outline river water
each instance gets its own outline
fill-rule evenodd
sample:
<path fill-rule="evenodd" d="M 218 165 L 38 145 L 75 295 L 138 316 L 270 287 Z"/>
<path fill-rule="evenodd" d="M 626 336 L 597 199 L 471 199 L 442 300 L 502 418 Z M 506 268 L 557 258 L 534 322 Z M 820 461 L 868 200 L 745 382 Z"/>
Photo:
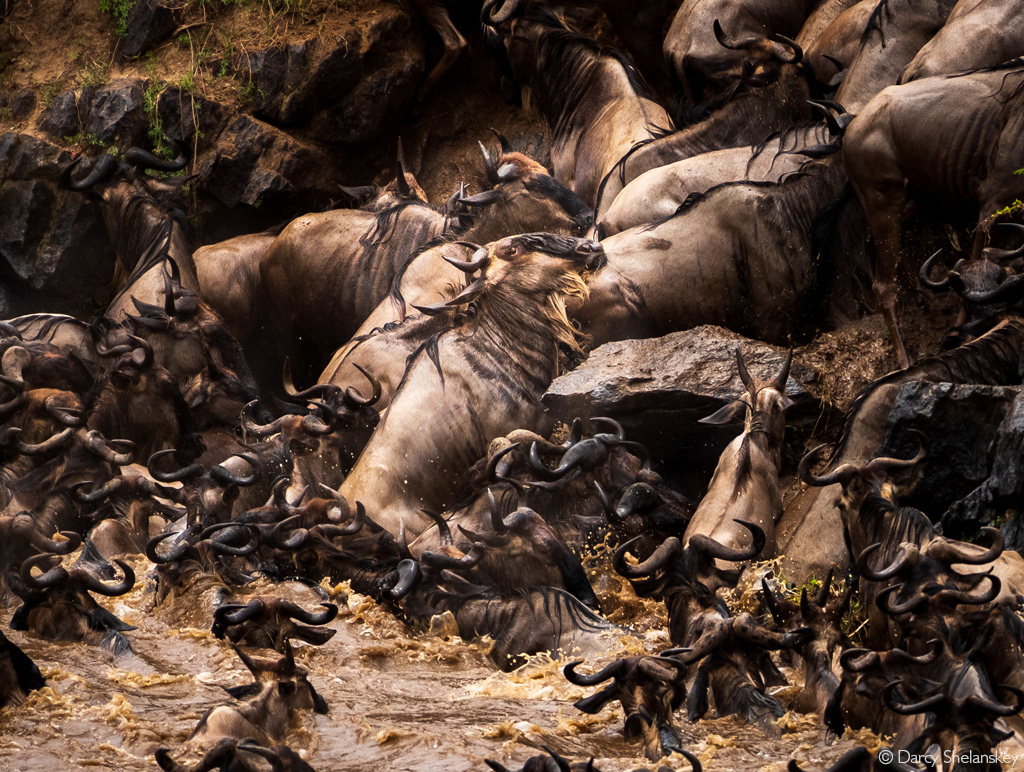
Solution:
<path fill-rule="evenodd" d="M 330 707 L 329 715 L 301 714 L 290 724 L 286 742 L 319 771 L 412 770 L 419 772 L 485 770 L 484 758 L 497 759 L 515 770 L 543 744 L 575 761 L 595 756 L 598 769 L 621 772 L 652 765 L 639 748 L 623 742 L 621 708 L 615 702 L 593 717 L 578 712 L 571 703 L 594 690 L 573 686 L 559 672 L 564 660 L 541 655 L 515 673 L 500 673 L 487 658 L 487 641 L 465 642 L 451 634 L 451 624 L 439 617 L 429 634 L 415 635 L 370 599 L 324 583 L 342 613 L 329 626 L 338 633 L 322 648 L 296 643 L 296 659 Z M 204 749 L 187 738 L 207 709 L 232 702 L 222 688 L 250 682 L 250 676 L 227 642 L 215 639 L 209 632 L 217 588 L 204 580 L 154 610 L 151 566 L 143 556 L 130 560 L 140 580 L 126 597 L 96 599 L 122 620 L 139 628 L 127 633 L 135 653 L 116 658 L 99 649 L 79 643 L 48 642 L 26 633 L 7 633 L 40 667 L 48 683 L 19 707 L 0 710 L 0 769 L 39 772 L 79 769 L 155 770 L 154 749 L 166 745 L 179 762 L 193 763 Z M 688 723 L 683 709 L 675 716 L 687 746 L 709 770 L 783 770 L 789 758 L 798 758 L 806 770 L 824 767 L 858 742 L 877 745 L 870 735 L 850 735 L 829 746 L 818 717 L 789 713 L 775 726 L 758 728 L 726 717 Z M 602 562 L 589 568 L 608 618 L 636 632 L 610 641 L 606 658 L 587 662 L 597 667 L 618 656 L 667 648 L 664 606 L 639 598 Z M 244 594 L 273 593 L 315 609 L 320 597 L 298 583 L 260 581 L 244 589 Z M 798 688 L 799 674 L 786 670 L 792 684 L 779 695 L 783 702 Z M 686 760 L 676 754 L 662 762 L 675 769 L 689 769 Z M 16 603 L 7 603 L 2 618 L 8 621 Z"/>

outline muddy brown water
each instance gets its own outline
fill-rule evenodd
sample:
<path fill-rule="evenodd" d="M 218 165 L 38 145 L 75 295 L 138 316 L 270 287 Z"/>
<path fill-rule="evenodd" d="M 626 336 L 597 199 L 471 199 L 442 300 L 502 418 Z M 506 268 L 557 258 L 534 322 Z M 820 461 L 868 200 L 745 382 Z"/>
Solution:
<path fill-rule="evenodd" d="M 652 764 L 622 738 L 622 712 L 616 703 L 592 717 L 573 709 L 572 702 L 594 691 L 570 685 L 561 674 L 561 665 L 574 658 L 539 656 L 514 673 L 500 673 L 487 657 L 487 641 L 465 642 L 451 634 L 451 620 L 437 618 L 430 633 L 415 635 L 372 600 L 325 583 L 324 587 L 342 609 L 331 625 L 337 635 L 321 648 L 297 644 L 296 658 L 330 706 L 329 715 L 302 714 L 291 722 L 285 741 L 318 770 L 400 770 L 433 771 L 486 770 L 485 758 L 497 759 L 515 769 L 545 745 L 575 760 L 595 757 L 599 770 L 621 772 Z M 140 579 L 131 593 L 120 598 L 98 598 L 107 609 L 137 629 L 127 633 L 135 653 L 115 658 L 99 649 L 79 643 L 49 642 L 27 633 L 7 633 L 40 667 L 48 683 L 19 707 L 0 709 L 0 769 L 22 772 L 53 772 L 75 769 L 155 770 L 155 748 L 168 746 L 177 760 L 190 763 L 202 756 L 202 746 L 186 740 L 206 710 L 232 701 L 222 688 L 249 682 L 249 675 L 229 645 L 209 633 L 217 589 L 203 582 L 154 610 L 149 561 L 142 557 L 131 560 Z M 688 747 L 712 770 L 782 770 L 793 756 L 813 770 L 830 763 L 858 742 L 873 744 L 873 738 L 848 736 L 829 746 L 818 717 L 790 713 L 768 730 L 724 717 L 688 723 L 683 709 L 675 717 Z M 603 565 L 592 569 L 596 587 L 611 620 L 634 628 L 635 635 L 615 636 L 604 658 L 587 660 L 595 667 L 623 654 L 658 651 L 668 646 L 663 605 L 639 599 Z M 320 600 L 313 590 L 293 582 L 275 584 L 262 580 L 246 588 L 244 594 L 274 593 L 313 608 Z M 663 761 L 674 769 L 689 768 L 682 756 L 674 755 Z M 797 689 L 798 675 L 788 671 L 792 685 L 781 694 L 782 699 Z M 5 626 L 16 605 L 9 602 L 2 612 Z"/>

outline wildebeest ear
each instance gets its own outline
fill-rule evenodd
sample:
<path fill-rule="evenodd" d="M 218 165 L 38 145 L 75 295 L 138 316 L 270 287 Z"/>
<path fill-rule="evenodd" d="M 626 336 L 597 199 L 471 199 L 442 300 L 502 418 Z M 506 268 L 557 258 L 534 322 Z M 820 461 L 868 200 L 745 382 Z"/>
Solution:
<path fill-rule="evenodd" d="M 257 683 L 251 683 L 240 686 L 230 687 L 223 687 L 230 696 L 236 699 L 241 700 L 259 693 L 262 687 Z"/>
<path fill-rule="evenodd" d="M 15 644 L 8 642 L 8 654 L 16 674 L 18 683 L 21 689 L 26 693 L 30 691 L 43 688 L 46 684 L 46 680 L 34 662 Z"/>
<path fill-rule="evenodd" d="M 699 423 L 709 425 L 721 425 L 729 423 L 745 415 L 747 406 L 743 401 L 737 400 L 730 403 L 709 416 L 699 419 Z"/>

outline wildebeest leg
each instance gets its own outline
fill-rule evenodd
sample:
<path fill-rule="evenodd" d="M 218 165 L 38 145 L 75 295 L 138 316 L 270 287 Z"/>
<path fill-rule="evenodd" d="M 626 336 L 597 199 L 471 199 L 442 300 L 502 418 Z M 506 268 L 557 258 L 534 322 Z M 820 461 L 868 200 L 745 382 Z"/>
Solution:
<path fill-rule="evenodd" d="M 418 90 L 417 99 L 422 102 L 428 93 L 442 76 L 447 72 L 468 46 L 467 42 L 451 21 L 447 7 L 438 0 L 411 0 L 413 7 L 421 16 L 440 36 L 444 45 L 444 53 L 441 59 L 434 67 Z"/>
<path fill-rule="evenodd" d="M 901 369 L 909 366 L 909 359 L 898 326 L 896 311 L 897 285 L 897 269 L 901 249 L 902 215 L 906 199 L 906 188 L 904 176 L 897 163 L 887 121 L 878 120 L 869 113 L 864 113 L 854 122 L 844 140 L 844 154 L 853 187 L 866 215 L 876 251 L 873 288 L 895 348 Z"/>

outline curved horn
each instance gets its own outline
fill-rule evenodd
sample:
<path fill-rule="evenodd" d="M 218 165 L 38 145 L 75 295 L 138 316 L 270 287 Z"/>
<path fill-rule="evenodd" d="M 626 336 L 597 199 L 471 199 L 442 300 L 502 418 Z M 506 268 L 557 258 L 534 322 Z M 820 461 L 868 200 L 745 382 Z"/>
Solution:
<path fill-rule="evenodd" d="M 487 179 L 492 188 L 498 185 L 500 182 L 495 164 L 486 147 L 483 143 L 478 141 L 478 145 L 483 156 L 484 168 Z"/>
<path fill-rule="evenodd" d="M 479 270 L 487 268 L 490 263 L 490 258 L 486 247 L 479 247 L 472 256 L 470 261 L 464 261 L 448 256 L 442 256 L 445 261 L 460 270 L 468 274 L 472 274 Z"/>
<path fill-rule="evenodd" d="M 989 526 L 981 528 L 981 536 L 988 540 L 988 548 L 980 553 L 970 549 L 973 545 L 942 537 L 935 540 L 927 547 L 926 554 L 930 557 L 951 564 L 983 565 L 992 562 L 998 558 L 1004 550 L 1004 538 L 1002 533 L 999 529 Z"/>
<path fill-rule="evenodd" d="M 191 546 L 188 539 L 184 533 L 180 534 L 176 532 L 170 532 L 159 534 L 148 541 L 146 547 L 146 554 L 149 560 L 158 565 L 176 562 L 182 558 Z M 176 536 L 182 536 L 180 540 L 165 556 L 160 556 L 157 550 L 159 544 L 168 539 Z"/>
<path fill-rule="evenodd" d="M 153 453 L 147 461 L 147 468 L 153 477 L 160 482 L 167 483 L 184 481 L 202 474 L 204 470 L 200 464 L 195 463 L 171 472 L 161 472 L 156 467 L 162 459 L 177 453 L 176 449 L 167 449 Z"/>
<path fill-rule="evenodd" d="M 440 541 L 442 545 L 454 545 L 451 531 L 449 525 L 442 515 L 426 509 L 420 510 L 429 517 L 434 522 L 438 529 L 439 533 Z"/>
<path fill-rule="evenodd" d="M 785 395 L 786 388 L 793 359 L 793 351 L 791 347 L 788 352 L 781 371 L 772 383 L 772 387 L 781 394 Z"/>
<path fill-rule="evenodd" d="M 723 560 L 737 562 L 754 559 L 761 554 L 766 543 L 766 536 L 763 530 L 755 524 L 740 520 L 734 518 L 734 521 L 748 530 L 752 537 L 752 545 L 745 550 L 736 550 L 728 547 L 702 534 L 698 534 L 690 538 L 688 546 L 692 549 L 713 557 Z"/>
<path fill-rule="evenodd" d="M 578 686 L 592 686 L 617 677 L 623 673 L 627 663 L 621 659 L 613 662 L 603 668 L 596 673 L 589 675 L 578 674 L 574 669 L 584 661 L 581 660 L 572 662 L 563 667 L 563 673 L 566 679 L 571 683 Z"/>
<path fill-rule="evenodd" d="M 265 425 L 256 423 L 250 414 L 252 409 L 260 403 L 258 399 L 250 402 L 244 406 L 241 412 L 240 419 L 241 424 L 246 434 L 255 438 L 262 438 L 279 433 L 292 416 L 288 415 L 282 416 Z"/>
<path fill-rule="evenodd" d="M 254 599 L 245 604 L 225 604 L 215 609 L 214 616 L 221 624 L 228 626 L 238 625 L 255 618 L 263 612 L 265 605 L 261 599 Z"/>
<path fill-rule="evenodd" d="M 941 590 L 935 597 L 940 600 L 954 604 L 982 605 L 994 601 L 1000 593 L 1002 583 L 998 576 L 989 574 L 985 576 L 990 582 L 990 588 L 986 591 L 975 594 L 959 590 Z"/>
<path fill-rule="evenodd" d="M 134 462 L 136 445 L 132 442 L 124 439 L 108 440 L 98 431 L 92 430 L 86 435 L 85 445 L 90 451 L 108 463 L 118 466 L 128 465 Z M 122 446 L 126 450 L 121 453 L 114 449 L 113 445 Z"/>
<path fill-rule="evenodd" d="M 55 556 L 46 553 L 30 557 L 22 562 L 19 572 L 20 578 L 29 589 L 44 590 L 59 583 L 68 577 L 67 571 L 58 564 L 47 570 L 40 576 L 36 577 L 31 574 L 31 569 L 35 567 L 43 568 L 40 564 L 50 562 Z"/>
<path fill-rule="evenodd" d="M 469 552 L 464 554 L 462 558 L 456 558 L 446 554 L 429 551 L 424 551 L 421 556 L 422 562 L 433 568 L 458 570 L 476 567 L 486 550 L 485 544 L 479 543 L 474 543 Z"/>
<path fill-rule="evenodd" d="M 406 169 L 402 139 L 398 136 L 397 143 L 397 167 L 396 180 L 399 193 L 404 197 L 408 197 L 412 194 L 406 177 Z"/>
<path fill-rule="evenodd" d="M 371 397 L 365 398 L 352 387 L 348 387 L 345 391 L 346 399 L 352 403 L 362 407 L 367 407 L 376 404 L 380 399 L 382 395 L 382 386 L 379 380 L 373 376 L 370 372 L 357 363 L 354 363 L 355 368 L 367 379 L 371 386 Z"/>
<path fill-rule="evenodd" d="M 277 523 L 271 531 L 271 543 L 282 549 L 291 550 L 296 550 L 304 546 L 308 540 L 309 534 L 308 529 L 297 527 L 302 521 L 302 515 L 294 515 Z M 296 530 L 285 539 L 285 533 L 292 528 Z"/>
<path fill-rule="evenodd" d="M 906 542 L 900 546 L 892 562 L 887 566 L 878 570 L 874 570 L 869 567 L 869 560 L 871 555 L 882 547 L 881 543 L 876 543 L 864 549 L 859 556 L 856 564 L 858 573 L 863 577 L 875 581 L 885 581 L 902 573 L 907 569 L 915 566 L 921 556 L 917 546 Z"/>
<path fill-rule="evenodd" d="M 285 601 L 281 606 L 282 611 L 291 617 L 305 624 L 316 625 L 323 625 L 332 621 L 337 617 L 338 611 L 338 606 L 332 603 L 322 603 L 320 604 L 324 611 L 317 613 L 306 610 L 291 602 Z"/>
<path fill-rule="evenodd" d="M 68 407 L 58 404 L 59 395 L 51 395 L 44 400 L 44 409 L 54 418 L 67 427 L 77 427 L 82 425 L 83 421 L 81 414 L 81 409 Z"/>
<path fill-rule="evenodd" d="M 915 614 L 924 611 L 928 605 L 928 599 L 919 595 L 915 595 L 904 601 L 898 603 L 891 600 L 891 596 L 898 594 L 903 588 L 904 584 L 897 584 L 885 588 L 877 594 L 875 601 L 877 607 L 888 615 L 893 617 L 908 613 Z"/>
<path fill-rule="evenodd" d="M 251 474 L 245 476 L 236 474 L 227 469 L 221 464 L 216 465 L 210 469 L 210 477 L 223 485 L 228 485 L 249 486 L 255 483 L 259 476 L 259 471 L 256 465 L 259 461 L 258 457 L 252 454 L 236 454 L 232 457 L 237 457 L 247 462 L 250 466 L 252 470 Z"/>
<path fill-rule="evenodd" d="M 801 61 L 803 56 L 803 49 L 796 41 L 784 35 L 778 33 L 774 33 L 769 36 L 769 40 L 782 45 L 788 47 L 792 50 L 792 55 L 788 57 L 779 56 L 778 54 L 774 54 L 778 60 L 784 63 L 795 64 Z"/>
<path fill-rule="evenodd" d="M 730 50 L 745 50 L 750 48 L 757 44 L 760 39 L 755 37 L 741 41 L 737 41 L 728 37 L 724 31 L 718 19 L 715 19 L 713 23 L 713 32 L 716 39 L 721 46 Z"/>
<path fill-rule="evenodd" d="M 902 664 L 921 665 L 926 665 L 931 664 L 936 661 L 943 648 L 942 640 L 936 639 L 932 639 L 928 643 L 930 650 L 924 654 L 920 655 L 912 655 L 902 649 L 894 648 L 889 652 L 889 656 L 896 661 Z"/>
<path fill-rule="evenodd" d="M 798 467 L 798 474 L 801 480 L 812 487 L 825 487 L 838 483 L 846 486 L 854 476 L 859 473 L 858 468 L 852 464 L 843 464 L 832 472 L 821 476 L 814 475 L 810 469 L 821 450 L 827 446 L 822 444 L 815 447 L 802 457 Z"/>
<path fill-rule="evenodd" d="M 17 438 L 14 444 L 17 452 L 23 455 L 43 455 L 63 448 L 69 444 L 74 436 L 74 429 L 69 427 L 39 443 L 32 444 L 23 442 Z M 11 427 L 8 431 L 8 436 L 15 435 L 20 435 L 21 431 L 20 427 Z"/>
<path fill-rule="evenodd" d="M 608 433 L 614 434 L 618 441 L 625 441 L 625 430 L 619 422 L 609 417 L 603 416 L 596 416 L 590 419 L 590 424 L 596 427 L 604 426 L 610 430 Z"/>
<path fill-rule="evenodd" d="M 178 153 L 176 158 L 169 161 L 158 157 L 142 149 L 133 147 L 126 151 L 124 158 L 127 163 L 145 169 L 166 172 L 173 172 L 183 170 L 187 164 L 187 158 L 182 144 L 174 142 Z"/>
<path fill-rule="evenodd" d="M 118 161 L 105 152 L 95 162 L 86 177 L 78 181 L 73 180 L 72 173 L 84 156 L 80 156 L 69 163 L 60 173 L 60 183 L 63 188 L 78 192 L 84 192 L 99 182 L 105 181 L 112 176 L 118 166 Z"/>
<path fill-rule="evenodd" d="M 386 594 L 393 600 L 398 600 L 406 596 L 412 590 L 420 576 L 420 571 L 419 566 L 415 560 L 411 559 L 404 559 L 399 564 L 396 570 L 399 578 L 395 585 Z"/>
<path fill-rule="evenodd" d="M 980 695 L 971 695 L 966 698 L 965 704 L 977 710 L 990 715 L 1005 717 L 1011 716 L 1021 712 L 1024 707 L 1024 691 L 1006 684 L 1000 684 L 997 688 L 1009 691 L 1014 697 L 1015 702 L 1009 705 L 1001 703 Z"/>
<path fill-rule="evenodd" d="M 920 286 L 935 292 L 942 292 L 947 291 L 950 287 L 949 273 L 941 280 L 936 282 L 929 278 L 932 267 L 936 259 L 942 254 L 943 250 L 939 249 L 930 256 L 921 267 L 918 276 Z"/>
<path fill-rule="evenodd" d="M 90 483 L 87 482 L 80 486 L 75 488 L 76 497 L 81 501 L 85 503 L 95 503 L 106 499 L 117 492 L 124 484 L 124 479 L 121 477 L 115 477 L 97 488 L 87 493 L 83 488 Z"/>
<path fill-rule="evenodd" d="M 843 669 L 852 672 L 859 673 L 877 665 L 881 662 L 879 653 L 865 648 L 852 648 L 844 650 L 840 656 L 840 664 Z"/>
<path fill-rule="evenodd" d="M 107 584 L 91 573 L 86 574 L 84 582 L 85 588 L 89 591 L 109 597 L 124 595 L 134 587 L 136 581 L 136 577 L 130 565 L 120 559 L 116 559 L 112 562 L 121 569 L 123 575 L 121 580 L 113 584 Z"/>
<path fill-rule="evenodd" d="M 503 133 L 492 127 L 489 129 L 499 142 L 503 154 L 513 152 L 509 141 Z"/>
<path fill-rule="evenodd" d="M 614 553 L 612 562 L 615 570 L 621 575 L 629 579 L 645 578 L 667 565 L 673 559 L 682 553 L 682 547 L 678 538 L 672 537 L 665 540 L 652 554 L 648 559 L 634 566 L 627 563 L 624 557 L 631 548 L 644 537 L 638 536 L 621 545 Z"/>
<path fill-rule="evenodd" d="M 489 0 L 482 9 L 482 15 L 487 25 L 492 26 L 500 25 L 516 15 L 523 3 L 523 0 Z M 494 10 L 496 4 L 498 9 Z"/>
<path fill-rule="evenodd" d="M 895 700 L 895 692 L 903 683 L 897 680 L 888 683 L 883 690 L 882 695 L 885 705 L 891 710 L 902 715 L 911 715 L 934 711 L 948 702 L 947 696 L 941 693 L 934 694 L 916 703 L 905 703 Z"/>

